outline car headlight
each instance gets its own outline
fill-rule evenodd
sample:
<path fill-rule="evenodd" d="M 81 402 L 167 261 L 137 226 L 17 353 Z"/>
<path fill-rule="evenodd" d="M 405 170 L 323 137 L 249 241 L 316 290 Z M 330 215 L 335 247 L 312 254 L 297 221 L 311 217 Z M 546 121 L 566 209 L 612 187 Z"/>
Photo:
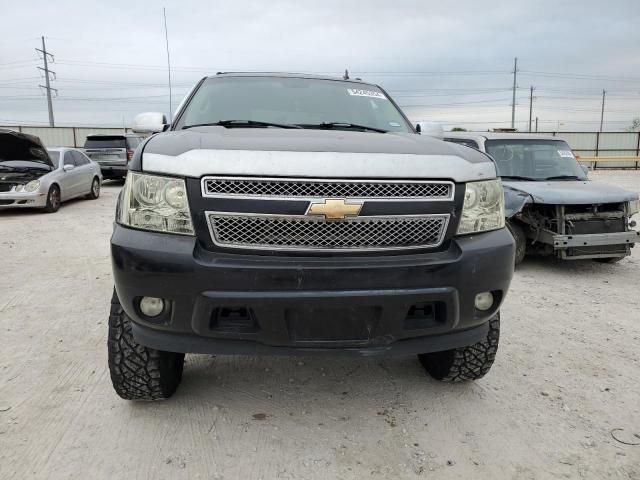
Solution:
<path fill-rule="evenodd" d="M 630 201 L 628 204 L 628 215 L 630 216 L 635 214 L 639 212 L 640 210 L 640 199 L 635 199 L 637 200 Z"/>
<path fill-rule="evenodd" d="M 194 233 L 186 192 L 186 186 L 184 180 L 180 179 L 129 172 L 124 185 L 122 201 L 118 215 L 119 223 L 135 228 L 155 231 L 190 235 Z"/>
<path fill-rule="evenodd" d="M 15 186 L 15 192 L 18 193 L 23 192 L 24 190 L 24 186 L 23 184 L 19 184 Z"/>
<path fill-rule="evenodd" d="M 40 181 L 38 180 L 33 180 L 29 182 L 24 186 L 24 191 L 30 193 L 35 191 L 39 189 L 40 185 Z"/>
<path fill-rule="evenodd" d="M 467 234 L 494 230 L 505 227 L 504 196 L 502 185 L 500 179 L 495 180 L 472 182 L 466 183 L 463 208 L 457 232 L 459 234 Z"/>

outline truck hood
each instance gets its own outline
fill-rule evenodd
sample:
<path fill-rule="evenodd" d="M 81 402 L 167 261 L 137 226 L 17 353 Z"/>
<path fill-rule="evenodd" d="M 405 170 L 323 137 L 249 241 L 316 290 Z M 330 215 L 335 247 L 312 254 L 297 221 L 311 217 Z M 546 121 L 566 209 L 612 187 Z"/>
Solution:
<path fill-rule="evenodd" d="M 590 181 L 503 181 L 504 187 L 520 194 L 527 194 L 533 203 L 561 205 L 596 204 L 624 202 L 637 199 L 639 194 L 621 188 L 603 183 Z"/>
<path fill-rule="evenodd" d="M 231 175 L 248 175 L 335 178 L 442 178 L 462 182 L 495 178 L 495 167 L 489 157 L 478 151 L 417 134 L 376 133 L 329 130 L 258 128 L 227 128 L 216 126 L 168 132 L 154 136 L 146 143 L 139 168 L 145 171 L 196 177 L 208 174 Z"/>

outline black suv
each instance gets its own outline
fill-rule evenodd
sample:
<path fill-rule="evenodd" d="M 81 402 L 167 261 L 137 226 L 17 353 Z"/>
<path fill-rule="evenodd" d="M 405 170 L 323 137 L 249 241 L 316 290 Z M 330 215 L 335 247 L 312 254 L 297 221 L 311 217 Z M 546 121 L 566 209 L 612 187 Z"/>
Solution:
<path fill-rule="evenodd" d="M 125 177 L 128 169 L 128 165 L 132 158 L 135 150 L 139 146 L 143 139 L 140 135 L 93 135 L 87 136 L 84 146 L 85 154 L 100 165 L 104 179 L 121 179 Z"/>
<path fill-rule="evenodd" d="M 159 113 L 139 114 L 134 131 L 161 132 L 146 140 L 134 154 L 118 204 L 111 246 L 115 286 L 109 322 L 109 365 L 115 390 L 124 399 L 155 400 L 171 396 L 181 381 L 185 353 L 228 354 L 269 354 L 416 355 L 427 370 L 436 379 L 454 381 L 479 379 L 489 371 L 496 353 L 500 328 L 499 310 L 513 275 L 514 241 L 505 226 L 503 191 L 492 160 L 482 152 L 420 135 L 382 87 L 362 82 L 306 75 L 233 73 L 203 78 L 188 96 L 170 126 Z"/>

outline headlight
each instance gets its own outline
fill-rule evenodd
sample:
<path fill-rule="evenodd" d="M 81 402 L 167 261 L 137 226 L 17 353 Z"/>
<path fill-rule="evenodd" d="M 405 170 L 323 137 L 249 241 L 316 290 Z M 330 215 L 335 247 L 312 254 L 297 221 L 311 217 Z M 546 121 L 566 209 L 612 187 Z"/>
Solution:
<path fill-rule="evenodd" d="M 640 199 L 635 199 L 637 200 L 630 201 L 628 205 L 628 215 L 630 216 L 635 214 L 639 212 L 640 210 Z"/>
<path fill-rule="evenodd" d="M 504 196 L 502 185 L 499 179 L 493 180 L 467 183 L 465 187 L 465 194 L 463 208 L 457 232 L 459 234 L 467 234 L 493 230 L 505 227 Z"/>
<path fill-rule="evenodd" d="M 130 172 L 127 176 L 123 191 L 122 202 L 118 216 L 120 223 L 135 228 L 164 232 L 190 235 L 194 234 L 189 207 L 187 201 L 185 180 Z"/>
<path fill-rule="evenodd" d="M 24 190 L 24 185 L 20 184 L 19 184 L 15 186 L 15 192 L 18 193 L 23 192 Z"/>
<path fill-rule="evenodd" d="M 34 180 L 27 183 L 24 187 L 24 191 L 30 193 L 36 191 L 40 186 L 40 181 L 38 180 Z"/>

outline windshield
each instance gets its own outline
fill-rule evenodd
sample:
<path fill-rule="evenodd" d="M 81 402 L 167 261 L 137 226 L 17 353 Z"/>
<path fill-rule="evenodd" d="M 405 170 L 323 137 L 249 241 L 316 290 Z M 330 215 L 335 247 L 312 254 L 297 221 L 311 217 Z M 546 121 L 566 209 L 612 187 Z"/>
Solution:
<path fill-rule="evenodd" d="M 342 81 L 301 78 L 271 77 L 220 77 L 206 79 L 187 105 L 175 128 L 180 129 L 186 126 L 214 123 L 227 120 L 247 120 L 285 125 L 301 125 L 307 128 L 329 123 L 352 124 L 393 132 L 412 132 L 411 127 L 396 107 L 378 87 Z M 346 126 L 336 125 L 332 128 L 350 128 Z"/>
<path fill-rule="evenodd" d="M 560 140 L 548 140 L 506 139 L 504 140 L 486 140 L 485 145 L 486 151 L 495 161 L 499 175 L 503 177 L 513 176 L 536 180 L 545 180 L 551 177 L 573 177 L 583 180 L 587 178 L 584 172 L 575 158 L 568 144 Z"/>
<path fill-rule="evenodd" d="M 99 137 L 88 137 L 85 142 L 84 148 L 126 148 L 125 137 L 121 136 L 116 136 L 112 137 L 106 136 Z"/>
<path fill-rule="evenodd" d="M 54 167 L 54 168 L 58 168 L 59 164 L 60 153 L 59 151 L 55 151 L 49 150 L 48 152 Z"/>

